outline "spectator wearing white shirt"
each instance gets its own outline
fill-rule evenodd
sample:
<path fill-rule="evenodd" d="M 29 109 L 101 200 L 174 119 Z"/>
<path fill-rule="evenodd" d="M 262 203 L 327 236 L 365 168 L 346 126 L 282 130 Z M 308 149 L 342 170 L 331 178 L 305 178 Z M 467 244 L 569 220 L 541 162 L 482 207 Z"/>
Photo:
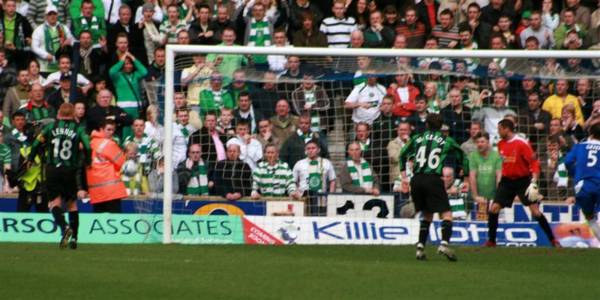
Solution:
<path fill-rule="evenodd" d="M 287 57 L 284 55 L 267 55 L 267 59 L 269 66 L 269 70 L 278 73 L 284 72 L 287 62 Z M 293 47 L 293 45 L 290 45 L 288 42 L 285 30 L 281 29 L 276 29 L 273 35 L 273 39 L 274 43 L 271 47 Z"/>
<path fill-rule="evenodd" d="M 250 134 L 250 127 L 248 123 L 243 121 L 239 121 L 236 125 L 236 136 L 230 139 L 226 144 L 227 148 L 228 147 L 233 144 L 239 145 L 240 149 L 240 159 L 250 166 L 252 170 L 256 170 L 258 161 L 262 159 L 263 155 L 262 144 L 251 135 Z"/>
<path fill-rule="evenodd" d="M 118 12 L 120 7 L 121 7 L 122 1 L 120 0 L 103 0 L 104 12 L 105 21 L 107 25 L 109 24 L 113 24 L 117 22 L 119 18 Z"/>
<path fill-rule="evenodd" d="M 539 43 L 539 49 L 552 49 L 554 46 L 554 38 L 553 31 L 547 27 L 543 26 L 542 21 L 542 17 L 541 12 L 535 11 L 531 13 L 530 22 L 530 26 L 524 30 L 520 34 L 520 39 L 521 47 L 525 49 L 526 41 L 527 39 L 532 36 L 536 37 Z"/>
<path fill-rule="evenodd" d="M 330 48 L 348 48 L 350 41 L 350 36 L 352 32 L 358 29 L 354 17 L 345 17 L 346 7 L 346 0 L 335 0 L 332 7 L 333 16 L 324 19 L 320 27 L 320 31 L 324 33 L 327 37 L 327 40 Z"/>
<path fill-rule="evenodd" d="M 335 184 L 336 174 L 331 162 L 327 159 L 320 157 L 320 150 L 319 143 L 313 139 L 306 143 L 305 148 L 306 158 L 299 161 L 294 165 L 293 172 L 293 176 L 294 180 L 298 186 L 298 192 L 309 198 L 309 211 L 310 215 L 325 215 L 326 199 L 319 194 L 332 193 L 336 191 L 336 182 Z"/>
<path fill-rule="evenodd" d="M 58 64 L 59 70 L 48 75 L 46 79 L 43 84 L 44 88 L 47 89 L 51 88 L 58 89 L 60 80 L 61 74 L 69 73 L 71 68 L 71 60 L 69 56 L 64 54 L 59 57 Z M 82 74 L 78 73 L 77 80 L 77 85 L 81 87 L 84 94 L 87 94 L 90 89 L 93 88 L 93 83 L 89 80 Z"/>
<path fill-rule="evenodd" d="M 174 169 L 183 161 L 186 159 L 189 138 L 193 132 L 197 131 L 189 122 L 189 110 L 185 107 L 177 109 L 176 114 L 177 120 L 173 127 L 174 127 L 173 134 L 173 165 Z"/>
<path fill-rule="evenodd" d="M 348 109 L 353 109 L 352 119 L 354 123 L 364 122 L 372 126 L 374 120 L 378 118 L 380 114 L 380 106 L 386 93 L 386 88 L 382 85 L 377 83 L 377 77 L 372 70 L 366 72 L 367 82 L 356 85 L 345 101 L 344 107 Z"/>
<path fill-rule="evenodd" d="M 58 21 L 58 15 L 57 8 L 52 5 L 48 5 L 45 10 L 46 16 L 46 22 L 35 29 L 32 35 L 32 50 L 36 55 L 40 64 L 41 72 L 53 72 L 58 70 L 58 63 L 55 56 L 61 48 L 72 44 L 73 37 L 68 27 Z M 46 41 L 46 37 L 51 37 L 50 41 Z"/>
<path fill-rule="evenodd" d="M 158 1 L 154 0 L 146 0 L 145 3 L 148 3 L 154 5 L 154 14 L 152 18 L 155 22 L 159 23 L 163 23 L 164 16 L 162 8 L 158 5 L 157 4 Z M 141 21 L 143 20 L 143 6 L 145 5 L 140 5 L 136 10 L 134 21 L 137 24 Z"/>

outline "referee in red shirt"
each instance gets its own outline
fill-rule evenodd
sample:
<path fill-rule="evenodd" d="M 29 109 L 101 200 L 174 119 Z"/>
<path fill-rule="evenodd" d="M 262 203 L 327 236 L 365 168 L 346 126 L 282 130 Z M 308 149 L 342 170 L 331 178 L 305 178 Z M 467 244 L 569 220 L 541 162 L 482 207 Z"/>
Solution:
<path fill-rule="evenodd" d="M 540 173 L 540 166 L 534 151 L 526 140 L 515 135 L 514 130 L 514 123 L 508 119 L 503 119 L 498 124 L 498 132 L 501 140 L 498 144 L 498 149 L 503 161 L 502 168 L 502 177 L 497 189 L 496 198 L 493 202 L 489 211 L 488 226 L 488 239 L 484 246 L 491 247 L 496 247 L 496 236 L 498 224 L 498 216 L 501 209 L 507 207 L 511 207 L 515 196 L 518 196 L 522 204 L 529 207 L 532 215 L 538 222 L 554 247 L 558 245 L 547 220 L 541 212 L 539 208 L 539 201 L 543 198 L 538 191 L 537 181 Z"/>

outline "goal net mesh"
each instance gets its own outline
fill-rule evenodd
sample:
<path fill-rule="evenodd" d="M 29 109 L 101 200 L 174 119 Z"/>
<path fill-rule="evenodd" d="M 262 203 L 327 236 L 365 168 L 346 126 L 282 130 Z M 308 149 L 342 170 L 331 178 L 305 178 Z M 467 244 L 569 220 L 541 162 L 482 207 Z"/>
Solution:
<path fill-rule="evenodd" d="M 477 132 L 489 134 L 489 146 L 495 152 L 498 141 L 497 122 L 505 118 L 513 118 L 518 135 L 529 140 L 541 164 L 540 189 L 546 201 L 563 201 L 572 195 L 572 185 L 561 165 L 561 160 L 571 146 L 585 137 L 585 121 L 590 118 L 599 90 L 597 75 L 598 60 L 591 58 L 529 58 L 421 57 L 411 56 L 379 57 L 366 51 L 360 56 L 255 55 L 194 52 L 175 52 L 174 86 L 166 86 L 164 81 L 149 83 L 146 90 L 151 102 L 161 108 L 161 120 L 166 101 L 174 101 L 173 123 L 163 125 L 173 127 L 173 145 L 172 164 L 178 190 L 172 206 L 172 214 L 232 214 L 284 216 L 337 216 L 367 218 L 411 218 L 415 216 L 410 202 L 409 189 L 399 181 L 399 152 L 410 136 L 425 130 L 425 116 L 432 113 L 442 114 L 444 120 L 443 133 L 455 139 L 467 155 L 478 152 Z M 477 204 L 454 157 L 444 161 L 444 179 L 456 219 L 486 220 L 485 206 Z M 199 148 L 205 165 L 207 182 L 196 181 L 191 185 L 181 184 L 181 169 Z M 307 141 L 315 141 L 319 148 L 320 163 L 316 167 L 307 162 Z M 348 149 L 355 141 L 370 171 L 364 170 L 359 162 L 351 164 Z M 265 148 L 272 144 L 279 159 L 288 166 L 285 172 L 268 165 L 273 152 Z M 487 166 L 479 166 L 476 184 L 483 177 L 493 176 Z M 165 99 L 165 88 L 173 88 L 175 99 Z M 310 181 L 316 171 L 322 180 Z M 283 177 L 290 175 L 291 188 Z M 202 185 L 207 185 L 207 191 L 199 192 Z"/>

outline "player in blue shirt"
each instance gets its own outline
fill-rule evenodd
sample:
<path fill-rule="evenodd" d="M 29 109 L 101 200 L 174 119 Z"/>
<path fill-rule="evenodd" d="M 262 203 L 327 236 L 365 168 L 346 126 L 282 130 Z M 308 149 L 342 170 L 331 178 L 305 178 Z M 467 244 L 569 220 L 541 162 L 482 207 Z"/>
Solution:
<path fill-rule="evenodd" d="M 565 158 L 564 163 L 571 177 L 573 177 L 575 184 L 576 202 L 581 208 L 588 223 L 597 239 L 600 240 L 600 226 L 597 222 L 595 211 L 596 205 L 600 205 L 600 122 L 590 127 L 589 131 L 590 135 L 587 141 L 575 145 Z"/>

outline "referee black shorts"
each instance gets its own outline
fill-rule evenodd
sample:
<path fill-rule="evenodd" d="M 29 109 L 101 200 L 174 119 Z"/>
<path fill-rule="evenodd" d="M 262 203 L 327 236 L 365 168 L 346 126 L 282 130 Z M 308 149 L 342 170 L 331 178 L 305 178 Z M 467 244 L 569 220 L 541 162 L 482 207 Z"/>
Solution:
<path fill-rule="evenodd" d="M 499 204 L 502 208 L 511 207 L 514 200 L 515 196 L 518 196 L 520 200 L 523 205 L 528 206 L 532 204 L 525 195 L 525 193 L 531 181 L 531 177 L 526 176 L 514 179 L 503 177 L 499 183 L 496 193 L 496 197 L 494 200 L 494 202 Z"/>
<path fill-rule="evenodd" d="M 411 180 L 410 187 L 411 185 L 411 195 L 415 206 L 415 210 L 430 213 L 441 213 L 451 210 L 447 194 L 442 180 L 440 175 L 432 174 L 415 174 Z"/>
<path fill-rule="evenodd" d="M 46 189 L 49 201 L 51 201 L 60 196 L 63 201 L 76 200 L 77 198 L 76 169 L 63 167 L 55 167 L 47 164 L 45 168 Z"/>

